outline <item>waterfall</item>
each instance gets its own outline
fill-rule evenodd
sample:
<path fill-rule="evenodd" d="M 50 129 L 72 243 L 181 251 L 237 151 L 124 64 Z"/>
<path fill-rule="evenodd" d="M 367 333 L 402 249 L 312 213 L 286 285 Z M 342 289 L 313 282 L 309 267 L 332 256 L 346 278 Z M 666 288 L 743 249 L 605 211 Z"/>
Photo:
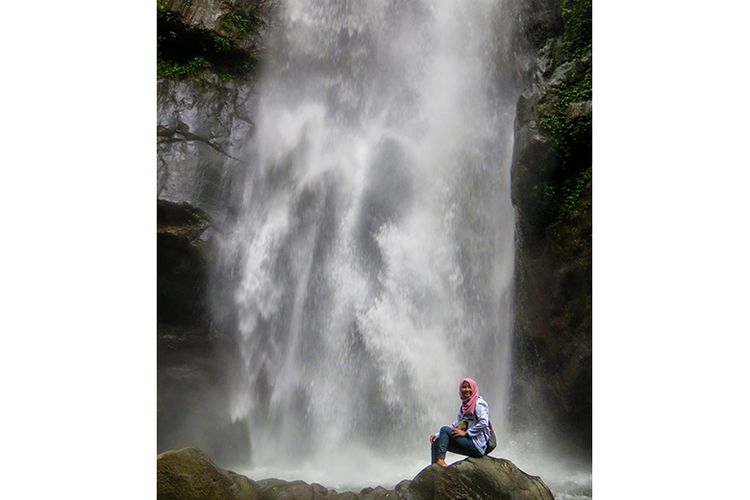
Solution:
<path fill-rule="evenodd" d="M 255 134 L 247 146 L 248 167 L 241 208 L 234 224 L 220 242 L 222 271 L 237 319 L 238 366 L 233 371 L 232 418 L 248 422 L 252 453 L 247 466 L 296 479 L 310 478 L 325 484 L 381 484 L 413 476 L 429 459 L 428 435 L 453 419 L 459 404 L 458 383 L 463 376 L 474 377 L 490 406 L 494 428 L 503 435 L 510 377 L 512 283 L 514 256 L 514 214 L 510 199 L 510 169 L 516 89 L 501 87 L 502 74 L 513 71 L 499 63 L 511 19 L 502 2 L 483 0 L 468 2 L 394 0 L 373 2 L 290 0 L 280 7 L 260 93 Z"/>

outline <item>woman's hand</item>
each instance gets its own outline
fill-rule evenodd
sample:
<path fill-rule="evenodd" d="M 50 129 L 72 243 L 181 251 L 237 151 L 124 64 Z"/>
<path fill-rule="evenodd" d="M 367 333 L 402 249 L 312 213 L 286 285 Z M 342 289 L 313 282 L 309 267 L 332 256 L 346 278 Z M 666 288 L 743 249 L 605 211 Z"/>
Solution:
<path fill-rule="evenodd" d="M 467 432 L 463 430 L 458 428 L 454 428 L 452 431 L 452 435 L 455 437 L 462 437 L 467 435 Z"/>
<path fill-rule="evenodd" d="M 433 434 L 429 436 L 429 441 L 431 444 L 435 442 L 437 440 L 437 436 Z"/>

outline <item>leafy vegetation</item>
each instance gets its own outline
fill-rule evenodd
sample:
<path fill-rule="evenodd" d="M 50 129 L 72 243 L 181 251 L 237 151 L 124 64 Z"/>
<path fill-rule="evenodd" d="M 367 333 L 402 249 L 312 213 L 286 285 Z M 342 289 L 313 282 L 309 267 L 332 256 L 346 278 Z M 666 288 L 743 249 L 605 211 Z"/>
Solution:
<path fill-rule="evenodd" d="M 591 114 L 587 112 L 576 112 L 575 106 L 581 106 L 592 98 L 592 74 L 590 68 L 578 82 L 551 90 L 540 107 L 539 120 L 540 127 L 547 132 L 556 143 L 558 150 L 558 157 L 562 169 L 568 169 L 573 161 L 581 161 L 588 155 L 588 162 L 590 167 L 591 133 L 592 125 Z"/>
<path fill-rule="evenodd" d="M 259 22 L 241 14 L 231 13 L 228 14 L 222 19 L 221 24 L 224 31 L 230 34 L 248 34 L 252 32 L 254 26 Z"/>
<path fill-rule="evenodd" d="M 195 57 L 183 63 L 167 60 L 157 60 L 157 73 L 159 78 L 166 78 L 178 80 L 184 79 L 191 76 L 195 76 L 210 68 L 210 65 L 206 59 L 202 57 Z"/>
<path fill-rule="evenodd" d="M 207 70 L 214 72 L 224 81 L 244 76 L 253 70 L 257 64 L 257 57 L 250 51 L 240 46 L 239 41 L 254 29 L 249 19 L 238 15 L 230 15 L 228 25 L 233 28 L 224 34 L 214 31 L 190 27 L 185 25 L 176 13 L 159 10 L 157 16 L 157 74 L 159 78 L 181 79 L 197 76 Z"/>
<path fill-rule="evenodd" d="M 556 145 L 557 168 L 554 175 L 532 188 L 532 196 L 538 210 L 536 216 L 539 223 L 554 235 L 558 235 L 562 224 L 573 216 L 578 208 L 590 209 L 590 200 L 581 200 L 591 182 L 592 114 L 588 103 L 592 98 L 592 71 L 589 56 L 591 49 L 591 0 L 560 0 L 564 25 L 564 32 L 559 43 L 562 57 L 557 60 L 559 66 L 566 62 L 573 65 L 573 69 L 550 88 L 538 104 L 538 126 Z"/>
<path fill-rule="evenodd" d="M 564 26 L 563 45 L 563 53 L 570 59 L 583 56 L 586 52 L 591 50 L 592 30 L 592 0 L 561 0 L 561 8 Z"/>
<path fill-rule="evenodd" d="M 591 166 L 573 177 L 565 179 L 559 187 L 547 184 L 543 189 L 543 194 L 546 198 L 546 202 L 553 210 L 554 218 L 548 227 L 555 234 L 562 224 L 575 215 L 576 211 L 580 209 L 589 209 L 591 205 L 590 198 L 584 200 L 583 198 L 592 179 L 592 173 Z"/>
<path fill-rule="evenodd" d="M 190 218 L 193 223 L 198 224 L 202 224 L 206 221 L 202 214 L 197 211 L 193 211 L 191 214 Z"/>

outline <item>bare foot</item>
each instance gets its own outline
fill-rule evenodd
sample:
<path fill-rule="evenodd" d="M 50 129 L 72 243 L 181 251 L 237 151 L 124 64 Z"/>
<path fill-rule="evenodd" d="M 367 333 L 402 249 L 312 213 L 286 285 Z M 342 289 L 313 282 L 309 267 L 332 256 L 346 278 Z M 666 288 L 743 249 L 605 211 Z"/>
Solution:
<path fill-rule="evenodd" d="M 445 468 L 449 467 L 448 466 L 444 460 L 445 459 L 439 459 L 434 463 L 439 466 Z"/>

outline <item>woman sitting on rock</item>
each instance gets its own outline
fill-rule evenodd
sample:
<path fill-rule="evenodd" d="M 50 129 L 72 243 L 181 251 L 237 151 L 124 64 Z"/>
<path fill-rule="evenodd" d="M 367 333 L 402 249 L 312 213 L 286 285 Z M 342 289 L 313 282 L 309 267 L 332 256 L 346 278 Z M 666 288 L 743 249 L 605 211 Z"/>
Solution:
<path fill-rule="evenodd" d="M 445 461 L 445 456 L 447 451 L 472 457 L 480 457 L 491 451 L 488 447 L 490 436 L 489 405 L 479 394 L 478 384 L 472 378 L 464 378 L 460 384 L 459 395 L 462 402 L 457 418 L 450 427 L 444 425 L 438 433 L 430 436 L 429 440 L 432 445 L 432 463 L 444 467 L 448 466 Z"/>

